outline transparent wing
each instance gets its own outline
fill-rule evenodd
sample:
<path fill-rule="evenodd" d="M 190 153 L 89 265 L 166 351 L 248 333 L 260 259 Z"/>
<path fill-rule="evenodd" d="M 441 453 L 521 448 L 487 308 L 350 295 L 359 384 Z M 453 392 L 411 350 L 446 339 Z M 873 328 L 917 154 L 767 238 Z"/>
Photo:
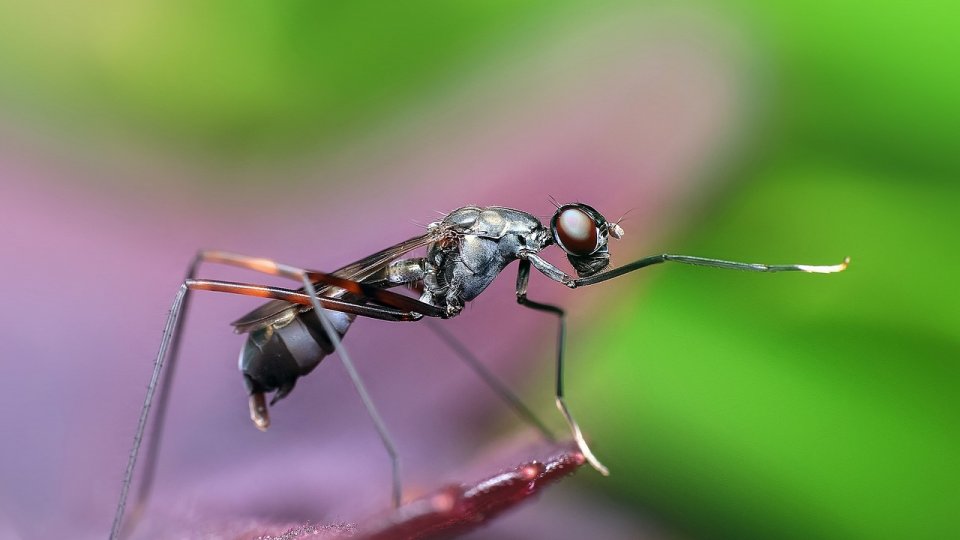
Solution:
<path fill-rule="evenodd" d="M 361 282 L 380 271 L 390 263 L 411 251 L 427 245 L 436 239 L 437 233 L 429 232 L 423 235 L 412 238 L 389 247 L 335 270 L 332 274 L 336 276 Z M 288 311 L 306 311 L 312 308 L 305 307 L 280 300 L 274 300 L 260 306 L 244 316 L 231 323 L 237 333 L 249 332 L 268 325 L 275 321 L 289 316 Z M 329 290 L 330 286 L 320 285 L 317 289 L 317 293 L 322 295 Z"/>

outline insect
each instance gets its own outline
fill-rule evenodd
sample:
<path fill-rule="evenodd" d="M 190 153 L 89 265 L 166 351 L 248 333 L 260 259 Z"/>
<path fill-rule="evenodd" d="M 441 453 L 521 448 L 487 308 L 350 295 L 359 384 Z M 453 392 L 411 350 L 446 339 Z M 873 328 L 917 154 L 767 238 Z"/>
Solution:
<path fill-rule="evenodd" d="M 142 475 L 128 530 L 136 521 L 149 495 L 170 384 L 159 384 L 164 363 L 169 363 L 164 382 L 169 381 L 177 360 L 181 331 L 190 291 L 212 291 L 271 299 L 232 324 L 236 332 L 248 334 L 238 363 L 249 398 L 250 417 L 258 429 L 265 430 L 270 424 L 269 407 L 290 393 L 299 378 L 309 373 L 329 354 L 337 352 L 369 414 L 392 463 L 392 496 L 394 505 L 400 504 L 401 494 L 398 455 L 390 436 L 341 339 L 357 316 L 393 321 L 417 321 L 425 318 L 444 319 L 455 317 L 511 263 L 518 260 L 516 295 L 519 305 L 556 316 L 559 324 L 556 364 L 556 403 L 581 453 L 597 472 L 608 474 L 606 467 L 593 455 L 563 397 L 564 311 L 560 307 L 531 300 L 526 295 L 532 267 L 550 279 L 573 289 L 595 284 L 653 265 L 665 262 L 759 272 L 797 271 L 828 274 L 844 270 L 849 260 L 829 266 L 755 264 L 673 254 L 652 255 L 610 270 L 609 238 L 621 239 L 624 230 L 584 203 L 560 204 L 546 227 L 536 216 L 513 208 L 467 206 L 455 210 L 427 227 L 426 233 L 396 244 L 329 273 L 296 267 L 271 260 L 218 251 L 199 251 L 174 298 L 136 429 L 110 537 L 119 537 L 135 468 L 157 388 L 161 388 Z M 230 265 L 299 282 L 298 289 L 195 278 L 202 262 Z M 549 432 L 511 392 L 491 375 L 449 334 L 435 326 L 435 330 L 510 405 L 549 439 Z M 572 277 L 540 255 L 550 245 L 559 246 L 578 275 Z M 423 290 L 419 299 L 388 290 L 402 285 Z M 425 247 L 425 257 L 409 257 L 410 252 Z"/>

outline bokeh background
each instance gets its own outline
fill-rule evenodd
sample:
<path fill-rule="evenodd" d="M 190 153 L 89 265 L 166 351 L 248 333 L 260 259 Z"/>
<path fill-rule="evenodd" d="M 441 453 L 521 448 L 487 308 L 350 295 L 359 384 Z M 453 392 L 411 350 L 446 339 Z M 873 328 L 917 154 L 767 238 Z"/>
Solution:
<path fill-rule="evenodd" d="M 80 4 L 44 0 L 0 5 L 0 274 L 4 287 L 0 397 L 0 534 L 3 538 L 102 537 L 108 529 L 133 428 L 167 309 L 189 259 L 198 247 L 218 247 L 328 270 L 417 233 L 440 213 L 467 204 L 515 206 L 548 218 L 550 197 L 587 202 L 623 224 L 627 236 L 612 246 L 615 264 L 663 251 L 759 262 L 831 264 L 851 255 L 850 271 L 839 275 L 758 275 L 667 265 L 573 292 L 534 275 L 531 297 L 564 305 L 570 310 L 568 400 L 612 474 L 608 479 L 587 470 L 473 538 L 956 538 L 960 503 L 958 370 L 960 289 L 956 282 L 960 155 L 960 17 L 951 2 L 834 1 L 764 2 L 420 2 L 364 4 L 307 2 L 104 2 Z M 274 425 L 266 436 L 251 428 L 234 359 L 241 342 L 225 324 L 256 304 L 250 299 L 206 295 L 193 304 L 151 511 L 141 532 L 145 537 L 226 536 L 235 524 L 358 521 L 387 507 L 389 465 L 339 364 L 327 360 L 274 410 Z M 428 331 L 415 325 L 359 321 L 346 339 L 401 448 L 406 486 L 414 494 L 511 464 L 502 449 L 534 437 Z M 557 428 L 563 429 L 551 401 L 553 321 L 515 306 L 512 269 L 449 326 Z M 208 266 L 205 276 L 260 281 L 261 277 Z"/>

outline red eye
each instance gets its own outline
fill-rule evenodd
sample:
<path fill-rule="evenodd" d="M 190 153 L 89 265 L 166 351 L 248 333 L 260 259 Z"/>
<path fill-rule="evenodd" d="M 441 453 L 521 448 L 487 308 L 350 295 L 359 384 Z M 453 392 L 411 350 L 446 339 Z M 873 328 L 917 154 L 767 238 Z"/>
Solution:
<path fill-rule="evenodd" d="M 599 243 L 599 228 L 595 219 L 581 209 L 574 207 L 568 207 L 557 213 L 553 220 L 553 224 L 557 240 L 561 248 L 573 255 L 580 256 L 586 256 L 597 250 Z"/>

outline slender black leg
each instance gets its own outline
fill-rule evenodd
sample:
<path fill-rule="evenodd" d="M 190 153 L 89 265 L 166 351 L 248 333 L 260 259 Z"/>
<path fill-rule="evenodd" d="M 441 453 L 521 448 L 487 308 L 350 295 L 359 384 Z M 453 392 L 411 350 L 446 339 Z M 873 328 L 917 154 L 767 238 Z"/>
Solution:
<path fill-rule="evenodd" d="M 181 338 L 190 296 L 189 290 L 208 290 L 283 300 L 312 306 L 318 311 L 321 304 L 328 308 L 386 320 L 417 320 L 423 315 L 417 311 L 409 312 L 317 297 L 312 284 L 305 289 L 314 291 L 308 295 L 294 291 L 278 288 L 194 279 L 200 264 L 204 262 L 219 262 L 243 267 L 256 271 L 289 277 L 308 276 L 312 279 L 329 277 L 321 273 L 295 269 L 263 259 L 257 259 L 229 254 L 230 260 L 219 260 L 224 255 L 219 252 L 200 252 L 195 256 L 188 269 L 186 277 L 175 298 L 166 322 L 163 336 L 138 421 L 134 439 L 122 481 L 121 492 L 111 529 L 110 539 L 120 538 L 122 532 L 132 531 L 147 505 L 155 476 L 158 453 L 161 444 L 176 365 L 180 350 Z M 390 454 L 393 470 L 393 500 L 395 505 L 399 504 L 400 494 L 398 463 L 396 452 L 368 395 L 360 382 L 358 389 Z M 157 406 L 144 457 L 143 474 L 132 505 L 131 513 L 124 528 L 124 517 L 136 463 L 140 452 L 151 408 L 155 398 Z M 387 295 L 378 295 L 377 300 L 403 308 L 420 308 L 420 302 L 384 290 Z M 364 293 L 367 287 L 329 275 L 333 286 L 363 287 Z M 360 381 L 350 360 L 341 356 L 355 385 Z M 338 351 L 344 352 L 337 336 L 333 333 L 331 339 Z M 330 333 L 329 323 L 319 310 L 318 314 L 325 329 Z M 270 267 L 279 268 L 283 271 L 270 271 Z M 165 362 L 167 366 L 166 371 L 161 370 Z M 438 308 L 424 304 L 434 310 Z M 431 311 L 431 315 L 440 316 Z"/>
<path fill-rule="evenodd" d="M 760 263 L 747 263 L 684 255 L 663 254 L 648 257 L 603 273 L 574 280 L 572 286 L 579 286 L 588 285 L 604 281 L 643 268 L 647 266 L 664 262 L 675 262 L 692 265 L 755 272 L 764 272 L 768 273 L 790 271 L 827 274 L 840 272 L 846 269 L 849 263 L 849 258 L 836 265 L 805 265 L 801 264 L 775 265 Z"/>
<path fill-rule="evenodd" d="M 124 473 L 120 496 L 110 534 L 111 540 L 117 539 L 120 535 L 127 498 L 132 479 L 135 466 L 145 430 L 149 412 L 160 377 L 163 364 L 173 337 L 179 328 L 179 323 L 188 289 L 186 284 L 182 284 L 175 297 L 165 325 L 160 347 L 155 361 L 154 368 L 139 417 L 132 447 Z M 141 497 L 137 502 L 130 522 L 130 531 L 135 524 L 139 517 L 144 500 L 141 493 Z"/>
<path fill-rule="evenodd" d="M 175 369 L 179 355 L 181 331 L 186 317 L 187 309 L 191 295 L 187 295 L 183 301 L 182 314 L 178 319 L 174 329 L 167 364 L 156 400 L 156 408 L 144 451 L 144 464 L 138 489 L 134 498 L 133 514 L 128 521 L 132 526 L 137 520 L 148 501 L 155 475 L 156 464 L 163 433 Z M 191 290 L 201 290 L 239 294 L 283 300 L 308 306 L 315 307 L 313 297 L 300 292 L 276 287 L 242 284 L 223 281 L 199 280 L 188 278 L 185 282 Z M 321 298 L 320 302 L 325 308 L 383 320 L 396 321 L 412 321 L 421 319 L 422 315 L 418 313 L 401 311 L 395 309 L 331 298 Z M 189 275 L 195 274 L 195 265 L 192 265 Z M 254 397 L 262 402 L 262 394 Z M 262 411 L 266 409 L 261 405 L 257 409 Z"/>
<path fill-rule="evenodd" d="M 557 306 L 536 302 L 527 298 L 527 291 L 530 269 L 530 261 L 521 258 L 519 266 L 516 291 L 518 303 L 532 309 L 543 312 L 552 313 L 558 317 L 558 325 L 556 383 L 556 405 L 564 417 L 581 452 L 594 469 L 604 475 L 608 475 L 609 471 L 594 455 L 583 436 L 580 428 L 570 412 L 564 398 L 563 375 L 564 348 L 565 338 L 565 312 Z"/>
<path fill-rule="evenodd" d="M 333 275 L 283 264 L 267 259 L 251 257 L 227 252 L 213 251 L 204 251 L 200 256 L 207 261 L 236 266 L 268 274 L 297 280 L 302 283 L 305 291 L 309 296 L 319 321 L 326 332 L 351 379 L 366 409 L 391 460 L 392 472 L 392 498 L 394 506 L 399 506 L 402 496 L 399 466 L 399 456 L 384 423 L 352 362 L 337 333 L 323 312 L 322 303 L 314 283 L 341 288 L 349 292 L 370 298 L 385 305 L 402 309 L 406 309 L 430 316 L 441 316 L 442 310 L 436 307 L 411 298 Z"/>
<path fill-rule="evenodd" d="M 502 400 L 523 420 L 540 432 L 543 438 L 552 443 L 556 441 L 550 431 L 545 425 L 522 401 L 518 396 L 488 369 L 479 360 L 462 342 L 446 329 L 441 327 L 441 323 L 429 319 L 425 324 L 430 329 L 456 353 L 457 357 L 475 372 L 488 386 Z"/>
<path fill-rule="evenodd" d="M 799 271 L 800 272 L 825 274 L 841 272 L 846 269 L 850 261 L 849 257 L 844 259 L 840 264 L 832 265 L 805 265 L 801 264 L 779 265 L 773 265 L 761 263 L 746 263 L 692 256 L 665 254 L 650 256 L 616 268 L 590 276 L 579 278 L 573 278 L 554 265 L 534 253 L 526 253 L 521 256 L 531 262 L 536 269 L 551 279 L 564 284 L 571 288 L 596 284 L 649 266 L 666 262 L 675 262 L 683 264 L 764 273 Z"/>
<path fill-rule="evenodd" d="M 338 334 L 332 324 L 323 312 L 314 286 L 309 276 L 304 272 L 302 281 L 313 302 L 315 314 L 326 332 L 351 379 L 366 409 L 391 460 L 392 474 L 392 502 L 395 507 L 399 507 L 402 499 L 402 488 L 399 467 L 399 456 L 391 437 L 372 399 L 366 389 L 359 374 L 342 343 Z"/>
<path fill-rule="evenodd" d="M 205 251 L 200 253 L 205 261 L 221 263 L 300 281 L 309 297 L 319 321 L 326 332 L 351 379 L 366 409 L 391 460 L 392 472 L 392 498 L 394 506 L 399 506 L 402 496 L 399 466 L 399 456 L 383 421 L 352 362 L 337 333 L 323 312 L 322 303 L 314 283 L 341 288 L 349 292 L 370 298 L 385 305 L 417 312 L 424 315 L 441 316 L 441 309 L 405 296 L 322 272 L 305 269 L 280 263 L 267 259 L 251 257 L 227 252 L 213 251 Z"/>
<path fill-rule="evenodd" d="M 160 393 L 157 399 L 157 407 L 145 451 L 145 461 L 140 483 L 133 502 L 133 508 L 126 530 L 132 531 L 147 505 L 152 488 L 160 444 L 163 436 L 171 390 L 180 350 L 182 332 L 189 303 L 188 287 L 184 284 L 179 290 L 170 311 L 152 376 L 141 412 L 133 445 L 123 479 L 121 495 L 111 532 L 111 539 L 117 538 L 120 533 L 126 499 L 132 480 L 134 469 L 155 390 L 160 386 Z M 202 259 L 198 253 L 191 262 L 184 281 L 194 278 Z M 169 340 L 169 355 L 168 366 L 161 385 L 159 378 L 166 351 L 165 343 Z"/>
<path fill-rule="evenodd" d="M 171 373 L 175 364 L 177 347 L 187 305 L 192 291 L 203 291 L 222 292 L 262 298 L 279 299 L 312 306 L 317 309 L 318 302 L 316 298 L 299 292 L 275 287 L 210 280 L 187 279 L 182 284 L 175 297 L 168 316 L 151 378 L 140 414 L 132 447 L 124 473 L 120 497 L 111 531 L 110 538 L 119 538 L 121 532 L 132 531 L 147 504 L 156 468 L 157 451 L 163 431 L 163 423 L 172 380 Z M 419 314 L 359 304 L 353 305 L 346 301 L 323 298 L 322 302 L 324 307 L 386 320 L 417 320 Z M 142 444 L 150 411 L 158 388 L 157 405 L 148 445 L 144 452 L 145 463 L 140 485 L 135 497 L 132 512 L 127 521 L 123 520 L 136 463 Z M 394 481 L 394 493 L 398 484 Z M 162 369 L 167 364 L 167 371 Z"/>

